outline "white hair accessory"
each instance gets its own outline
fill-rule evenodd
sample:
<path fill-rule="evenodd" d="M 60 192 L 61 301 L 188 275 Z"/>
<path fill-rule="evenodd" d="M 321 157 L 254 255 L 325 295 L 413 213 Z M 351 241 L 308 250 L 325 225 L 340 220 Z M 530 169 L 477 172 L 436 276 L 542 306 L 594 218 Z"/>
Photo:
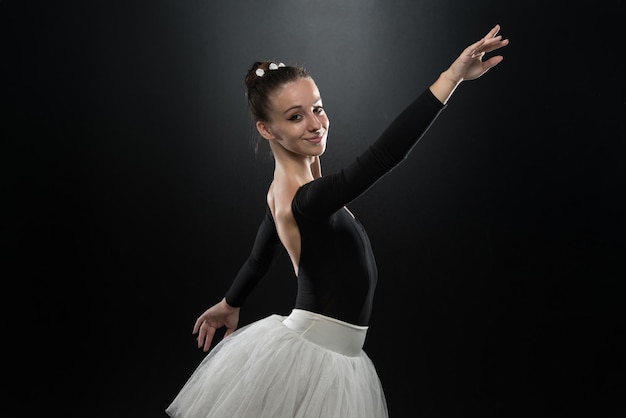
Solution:
<path fill-rule="evenodd" d="M 268 69 L 271 70 L 275 70 L 279 68 L 280 67 L 285 67 L 285 64 L 281 62 L 282 63 L 277 64 L 272 62 L 272 63 L 269 64 Z M 255 72 L 258 77 L 263 77 L 265 73 L 265 72 L 262 68 L 258 68 Z"/>
<path fill-rule="evenodd" d="M 283 63 L 282 62 L 277 64 L 272 62 L 272 63 L 269 64 L 268 68 L 271 70 L 275 70 L 279 68 L 280 67 L 285 67 L 285 64 Z"/>

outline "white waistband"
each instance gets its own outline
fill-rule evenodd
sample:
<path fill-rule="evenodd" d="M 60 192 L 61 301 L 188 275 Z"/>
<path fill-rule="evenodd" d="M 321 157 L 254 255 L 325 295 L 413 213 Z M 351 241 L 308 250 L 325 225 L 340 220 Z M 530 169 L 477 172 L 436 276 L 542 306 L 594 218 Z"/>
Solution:
<path fill-rule="evenodd" d="M 302 337 L 309 341 L 333 351 L 349 356 L 356 356 L 360 355 L 365 339 L 368 327 L 355 325 L 333 318 L 305 310 L 297 309 L 293 309 L 290 315 L 283 320 L 283 324 L 292 330 L 300 333 Z"/>

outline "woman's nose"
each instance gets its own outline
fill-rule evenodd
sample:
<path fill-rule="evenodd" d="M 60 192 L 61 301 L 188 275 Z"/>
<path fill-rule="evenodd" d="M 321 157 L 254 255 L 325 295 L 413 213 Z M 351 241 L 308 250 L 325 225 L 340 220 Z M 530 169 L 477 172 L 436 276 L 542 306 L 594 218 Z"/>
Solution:
<path fill-rule="evenodd" d="M 312 131 L 322 131 L 323 129 L 323 123 L 315 116 L 313 116 L 309 125 L 309 130 Z"/>

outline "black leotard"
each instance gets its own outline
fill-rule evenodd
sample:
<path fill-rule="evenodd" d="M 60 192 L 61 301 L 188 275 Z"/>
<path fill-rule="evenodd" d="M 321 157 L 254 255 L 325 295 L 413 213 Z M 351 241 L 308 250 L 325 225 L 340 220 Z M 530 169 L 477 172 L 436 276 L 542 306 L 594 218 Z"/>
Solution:
<path fill-rule="evenodd" d="M 323 176 L 301 186 L 297 191 L 292 202 L 292 211 L 300 232 L 301 247 L 297 278 L 298 282 L 295 308 L 307 310 L 359 325 L 367 325 L 371 314 L 374 292 L 377 280 L 377 268 L 369 239 L 364 228 L 344 207 L 363 193 L 383 176 L 404 160 L 445 106 L 427 89 L 396 118 L 376 141 L 353 162 L 337 173 Z M 267 272 L 280 242 L 269 206 L 258 230 L 250 256 L 240 269 L 225 297 L 228 304 L 240 307 L 258 282 Z"/>

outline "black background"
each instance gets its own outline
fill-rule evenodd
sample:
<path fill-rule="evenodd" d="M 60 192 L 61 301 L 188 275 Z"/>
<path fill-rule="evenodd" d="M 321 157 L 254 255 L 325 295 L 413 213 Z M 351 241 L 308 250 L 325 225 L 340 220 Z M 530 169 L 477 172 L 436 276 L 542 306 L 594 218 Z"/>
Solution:
<path fill-rule="evenodd" d="M 245 108 L 243 77 L 253 60 L 269 59 L 307 66 L 320 88 L 331 123 L 328 148 L 321 162 L 326 174 L 338 169 L 374 140 L 399 111 L 436 78 L 466 45 L 480 38 L 497 22 L 511 41 L 499 66 L 479 80 L 462 84 L 442 115 L 405 162 L 349 207 L 369 230 L 381 274 L 366 347 L 380 374 L 392 417 L 617 417 L 624 413 L 626 337 L 622 309 L 624 296 L 625 156 L 624 6 L 622 1 L 598 1 L 584 5 L 569 2 L 423 1 L 245 1 L 106 1 L 64 2 L 0 1 L 2 64 L 3 260 L 7 398 L 3 417 L 23 417 L 45 411 L 69 417 L 165 417 L 164 410 L 205 354 L 196 348 L 191 329 L 198 314 L 220 299 L 249 250 L 263 212 L 265 191 L 272 174 L 272 162 L 255 157 L 250 149 L 251 127 Z M 296 284 L 283 255 L 243 309 L 240 324 L 291 309 Z"/>

